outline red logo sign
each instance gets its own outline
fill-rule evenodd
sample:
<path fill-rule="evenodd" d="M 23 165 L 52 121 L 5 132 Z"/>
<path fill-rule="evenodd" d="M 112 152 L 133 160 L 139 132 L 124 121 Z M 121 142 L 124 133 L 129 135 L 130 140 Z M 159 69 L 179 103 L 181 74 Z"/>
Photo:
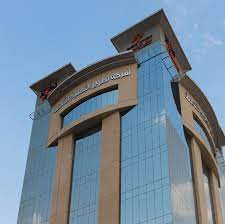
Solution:
<path fill-rule="evenodd" d="M 53 89 L 55 89 L 57 87 L 57 83 L 53 84 L 52 84 L 41 91 L 40 97 L 42 101 L 46 100 L 48 96 L 49 96 Z"/>
<path fill-rule="evenodd" d="M 152 35 L 148 36 L 144 38 L 144 33 L 140 33 L 138 34 L 137 34 L 132 42 L 131 41 L 132 45 L 128 48 L 126 49 L 129 50 L 133 50 L 135 52 L 143 48 L 151 43 L 152 43 Z"/>
<path fill-rule="evenodd" d="M 138 33 L 140 34 L 137 34 L 132 42 L 132 44 L 139 44 L 141 41 L 144 35 L 143 33 Z"/>
<path fill-rule="evenodd" d="M 167 50 L 176 68 L 179 73 L 179 68 L 176 58 L 176 56 L 171 44 L 166 36 L 165 37 L 165 41 Z"/>

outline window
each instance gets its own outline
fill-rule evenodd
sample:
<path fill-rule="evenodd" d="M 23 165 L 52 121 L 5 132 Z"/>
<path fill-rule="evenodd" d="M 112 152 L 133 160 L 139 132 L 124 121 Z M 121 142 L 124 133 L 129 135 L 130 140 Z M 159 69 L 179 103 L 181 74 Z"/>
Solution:
<path fill-rule="evenodd" d="M 208 137 L 207 137 L 206 133 L 202 127 L 202 126 L 198 120 L 194 118 L 194 121 L 195 129 L 197 132 L 201 137 L 204 141 L 210 150 L 211 150 L 211 148 Z"/>
<path fill-rule="evenodd" d="M 206 168 L 203 169 L 204 186 L 205 194 L 207 209 L 208 224 L 212 224 L 216 223 L 214 221 L 213 206 L 212 203 L 212 199 L 210 183 L 210 177 L 209 170 Z"/>
<path fill-rule="evenodd" d="M 74 108 L 68 113 L 63 117 L 63 127 L 67 126 L 68 125 L 72 122 L 79 119 L 83 116 L 96 111 L 109 105 L 112 105 L 117 103 L 118 101 L 118 90 L 112 90 L 114 91 L 105 92 L 99 95 L 95 96 L 80 104 Z"/>
<path fill-rule="evenodd" d="M 157 56 L 157 52 L 163 51 L 162 46 L 160 43 L 154 44 L 142 49 L 135 54 L 140 62 L 138 69 L 138 104 L 128 112 L 121 117 L 121 191 L 120 195 L 121 203 L 121 209 L 120 224 L 142 224 L 165 223 L 172 223 L 172 213 L 169 180 L 169 176 L 168 151 L 166 139 L 166 124 L 163 73 L 161 55 Z"/>
<path fill-rule="evenodd" d="M 98 205 L 99 183 L 100 157 L 101 153 L 101 130 L 88 136 L 82 138 L 76 141 L 75 144 L 74 162 L 73 171 L 71 195 L 71 199 L 69 219 L 69 224 L 98 224 Z"/>

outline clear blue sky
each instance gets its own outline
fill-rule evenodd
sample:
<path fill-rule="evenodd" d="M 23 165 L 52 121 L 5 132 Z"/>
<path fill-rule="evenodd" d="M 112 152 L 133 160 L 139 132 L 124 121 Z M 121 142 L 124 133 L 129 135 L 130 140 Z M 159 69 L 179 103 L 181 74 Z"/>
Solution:
<path fill-rule="evenodd" d="M 29 89 L 29 85 L 49 73 L 69 62 L 79 69 L 104 57 L 117 53 L 110 41 L 111 37 L 161 8 L 165 10 L 179 40 L 194 70 L 189 73 L 205 93 L 214 109 L 221 125 L 225 131 L 225 74 L 224 70 L 225 36 L 225 0 L 214 1 L 206 0 L 179 0 L 141 0 L 137 1 L 131 0 L 113 0 L 109 1 L 97 0 L 92 1 L 78 0 L 71 1 L 67 0 L 44 0 L 35 1 L 29 0 L 9 0 L 5 1 L 0 0 L 0 75 L 1 79 L 0 96 L 0 117 L 1 121 L 0 136 L 1 147 L 0 166 L 0 224 L 11 224 L 16 223 L 20 197 L 21 193 L 32 122 L 29 118 L 29 113 L 34 111 L 35 94 Z"/>

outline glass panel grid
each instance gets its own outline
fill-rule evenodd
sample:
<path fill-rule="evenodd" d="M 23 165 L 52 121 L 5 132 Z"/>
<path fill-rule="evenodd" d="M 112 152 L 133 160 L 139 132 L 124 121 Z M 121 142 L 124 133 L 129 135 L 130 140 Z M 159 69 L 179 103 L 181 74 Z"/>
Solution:
<path fill-rule="evenodd" d="M 199 122 L 195 119 L 194 120 L 195 129 L 200 136 L 201 136 L 202 140 L 204 140 L 204 141 L 210 150 L 211 150 L 211 147 L 207 136 L 205 132 Z"/>
<path fill-rule="evenodd" d="M 203 172 L 204 184 L 205 194 L 207 209 L 207 214 L 208 224 L 213 224 L 215 223 L 214 220 L 213 212 L 212 201 L 211 189 L 210 185 L 210 181 L 209 170 L 206 168 L 205 167 Z"/>
<path fill-rule="evenodd" d="M 101 145 L 101 131 L 95 133 L 76 141 L 75 148 L 74 162 L 73 173 L 73 178 L 71 196 L 70 213 L 69 224 L 98 224 L 98 204 L 99 182 L 99 177 Z"/>
<path fill-rule="evenodd" d="M 32 130 L 30 143 L 23 186 L 20 204 L 18 219 L 17 224 L 45 224 L 49 223 L 50 219 L 51 204 L 51 200 L 53 188 L 53 183 L 55 166 L 56 156 L 56 147 L 46 149 L 47 134 L 49 122 L 49 112 L 39 118 L 34 120 Z M 50 105 L 46 102 L 42 103 L 42 102 L 37 101 L 35 111 L 50 111 Z"/>
<path fill-rule="evenodd" d="M 121 117 L 121 214 L 120 218 L 121 224 L 153 224 L 192 223 L 196 223 L 195 209 L 194 204 L 189 152 L 184 135 L 182 120 L 178 112 L 174 101 L 170 81 L 179 74 L 174 68 L 172 73 L 172 63 L 164 46 L 161 42 L 157 41 L 135 53 L 139 63 L 138 70 L 138 105 Z M 171 159 L 171 155 L 178 152 L 180 157 L 185 164 L 180 163 L 178 169 L 175 175 L 169 172 L 169 165 L 172 170 L 170 163 L 176 163 L 175 158 Z M 173 132 L 173 139 L 169 142 L 169 132 Z M 175 144 L 179 142 L 179 147 Z M 162 61 L 166 58 L 166 62 Z"/>
<path fill-rule="evenodd" d="M 73 109 L 63 117 L 63 127 L 67 126 L 68 125 L 72 122 L 79 119 L 83 116 L 96 111 L 109 105 L 112 105 L 117 103 L 118 101 L 118 90 L 112 90 L 114 91 L 105 92 L 99 95 L 95 96 L 80 104 Z"/>
<path fill-rule="evenodd" d="M 168 160 L 168 149 L 166 145 L 166 126 L 165 105 L 163 89 L 163 80 L 160 71 L 162 64 L 160 64 L 161 59 L 160 55 L 156 56 L 161 51 L 161 44 L 156 44 L 151 48 L 145 48 L 135 54 L 140 63 L 138 70 L 138 105 L 121 118 L 121 207 L 121 224 L 129 224 L 172 223 L 171 205 Z"/>

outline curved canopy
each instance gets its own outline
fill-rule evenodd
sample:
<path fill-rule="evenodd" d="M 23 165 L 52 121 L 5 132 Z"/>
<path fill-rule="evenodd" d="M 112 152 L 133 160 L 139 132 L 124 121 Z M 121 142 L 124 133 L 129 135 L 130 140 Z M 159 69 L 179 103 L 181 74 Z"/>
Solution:
<path fill-rule="evenodd" d="M 199 105 L 203 110 L 203 107 L 206 114 L 210 124 L 213 130 L 214 134 L 214 140 L 218 148 L 225 145 L 225 137 L 223 132 L 219 124 L 214 111 L 208 100 L 204 94 L 194 81 L 188 76 L 187 75 L 183 77 L 180 82 L 191 94 L 197 101 Z"/>
<path fill-rule="evenodd" d="M 133 52 L 131 51 L 127 51 L 108 58 L 104 59 L 86 67 L 75 73 L 70 76 L 57 86 L 50 95 L 49 94 L 48 100 L 51 106 L 53 106 L 57 101 L 59 99 L 75 86 L 83 82 L 91 77 L 96 75 L 100 73 L 108 71 L 117 67 L 135 63 L 137 63 Z"/>

